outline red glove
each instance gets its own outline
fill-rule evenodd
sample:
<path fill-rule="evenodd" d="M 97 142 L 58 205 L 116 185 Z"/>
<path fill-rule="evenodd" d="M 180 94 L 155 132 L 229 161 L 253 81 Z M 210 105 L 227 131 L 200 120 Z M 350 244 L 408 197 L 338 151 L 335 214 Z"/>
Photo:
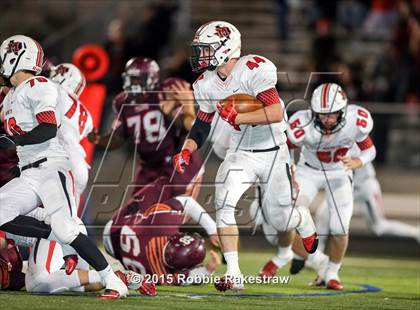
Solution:
<path fill-rule="evenodd" d="M 143 281 L 138 289 L 141 294 L 149 296 L 153 296 L 153 297 L 157 295 L 157 292 L 156 285 L 152 282 L 147 281 L 143 280 Z"/>
<path fill-rule="evenodd" d="M 65 264 L 65 271 L 67 275 L 71 275 L 76 268 L 78 264 L 78 256 L 76 255 L 68 255 L 64 257 L 63 257 Z"/>
<path fill-rule="evenodd" d="M 185 149 L 180 152 L 173 157 L 173 163 L 174 167 L 178 173 L 183 174 L 185 171 L 185 166 L 188 166 L 190 162 L 191 154 L 191 153 L 189 150 Z"/>
<path fill-rule="evenodd" d="M 240 129 L 238 125 L 235 122 L 236 117 L 238 113 L 237 112 L 235 109 L 233 104 L 226 106 L 228 107 L 223 108 L 221 104 L 219 102 L 216 106 L 217 109 L 221 118 L 227 122 L 235 129 L 239 131 L 240 131 Z"/>

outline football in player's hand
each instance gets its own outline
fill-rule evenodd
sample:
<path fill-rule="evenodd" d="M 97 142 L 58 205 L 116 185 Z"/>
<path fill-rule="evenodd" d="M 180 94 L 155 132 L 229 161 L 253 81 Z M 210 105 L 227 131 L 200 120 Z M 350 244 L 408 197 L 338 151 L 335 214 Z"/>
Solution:
<path fill-rule="evenodd" d="M 220 101 L 221 107 L 225 108 L 230 105 L 234 105 L 235 109 L 238 113 L 243 113 L 252 112 L 259 109 L 263 108 L 263 105 L 261 101 L 254 97 L 246 94 L 234 94 Z"/>

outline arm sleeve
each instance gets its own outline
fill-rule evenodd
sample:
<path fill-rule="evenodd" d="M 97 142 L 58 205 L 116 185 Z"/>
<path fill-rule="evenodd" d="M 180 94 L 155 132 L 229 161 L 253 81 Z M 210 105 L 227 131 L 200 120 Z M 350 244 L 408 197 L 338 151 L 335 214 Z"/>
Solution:
<path fill-rule="evenodd" d="M 57 125 L 48 123 L 40 123 L 39 125 L 26 134 L 14 136 L 13 138 L 15 143 L 22 146 L 42 143 L 49 140 L 53 138 L 57 135 Z"/>
<path fill-rule="evenodd" d="M 359 157 L 363 164 L 364 165 L 372 161 L 373 161 L 376 156 L 376 149 L 370 136 L 369 135 L 366 139 L 360 142 L 356 142 L 361 152 L 360 153 Z"/>
<path fill-rule="evenodd" d="M 210 132 L 211 128 L 211 123 L 213 119 L 215 112 L 209 113 L 204 112 L 200 110 L 199 110 L 197 114 L 197 118 L 195 120 L 188 137 L 189 138 L 195 141 L 199 149 L 202 145 L 203 145 L 207 138 Z"/>
<path fill-rule="evenodd" d="M 206 230 L 208 235 L 212 235 L 217 233 L 216 225 L 212 218 L 210 217 L 208 213 L 196 200 L 189 196 L 179 196 L 175 198 L 184 206 L 184 212 L 188 215 L 197 223 Z"/>

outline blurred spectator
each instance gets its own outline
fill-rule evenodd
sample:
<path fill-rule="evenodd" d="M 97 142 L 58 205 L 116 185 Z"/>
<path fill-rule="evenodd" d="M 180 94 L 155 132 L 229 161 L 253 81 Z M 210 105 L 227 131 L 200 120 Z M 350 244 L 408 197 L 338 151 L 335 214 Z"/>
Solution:
<path fill-rule="evenodd" d="M 360 27 L 363 23 L 366 17 L 368 10 L 368 1 L 360 0 L 343 0 L 338 2 L 337 7 L 337 19 L 338 23 L 344 27 L 347 31 L 351 31 Z"/>
<path fill-rule="evenodd" d="M 339 59 L 337 51 L 337 39 L 332 32 L 332 24 L 330 20 L 326 19 L 319 19 L 316 23 L 316 33 L 312 43 L 311 55 L 312 57 L 312 65 L 313 71 L 322 72 L 331 72 L 332 70 L 331 65 Z"/>
<path fill-rule="evenodd" d="M 365 33 L 369 38 L 376 39 L 385 39 L 389 38 L 393 27 L 397 19 L 398 15 L 396 8 L 397 0 L 373 0 L 371 6 L 370 11 L 365 21 L 364 28 Z"/>
<path fill-rule="evenodd" d="M 190 52 L 190 42 L 187 40 L 178 39 L 174 50 L 173 54 L 162 61 L 162 68 L 165 73 L 165 76 L 170 77 L 177 77 L 187 81 L 191 84 L 195 81 L 198 75 L 192 71 L 189 60 Z"/>
<path fill-rule="evenodd" d="M 104 81 L 107 87 L 107 96 L 112 96 L 116 95 L 120 90 L 121 92 L 122 82 L 121 75 L 123 71 L 125 64 L 131 56 L 132 46 L 125 36 L 124 27 L 122 20 L 118 19 L 114 19 L 109 23 L 107 31 L 107 40 L 104 47 L 107 52 L 109 56 L 110 62 L 110 66 L 108 72 L 105 77 Z"/>
<path fill-rule="evenodd" d="M 176 1 L 161 1 L 161 2 L 150 4 L 143 12 L 144 22 L 142 26 L 142 30 L 138 37 L 139 37 L 136 47 L 136 56 L 148 57 L 155 60 L 159 60 L 164 50 L 171 41 L 171 37 L 173 34 L 173 17 L 179 7 Z"/>
<path fill-rule="evenodd" d="M 280 40 L 285 41 L 288 39 L 288 15 L 289 11 L 288 2 L 287 0 L 275 0 L 274 7 L 274 11 L 277 18 L 277 27 L 278 35 Z"/>

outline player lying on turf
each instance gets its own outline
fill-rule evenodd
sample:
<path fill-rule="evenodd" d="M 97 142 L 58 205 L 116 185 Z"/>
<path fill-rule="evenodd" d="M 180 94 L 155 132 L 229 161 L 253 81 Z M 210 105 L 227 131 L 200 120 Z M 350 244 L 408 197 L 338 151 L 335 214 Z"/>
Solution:
<path fill-rule="evenodd" d="M 266 58 L 256 55 L 241 56 L 241 34 L 235 26 L 223 21 L 215 21 L 204 24 L 197 31 L 191 46 L 193 54 L 190 59 L 194 71 L 203 73 L 193 85 L 195 99 L 199 105 L 199 111 L 189 136 L 180 153 L 174 156 L 174 166 L 180 174 L 188 170 L 192 154 L 203 145 L 210 132 L 212 120 L 217 110 L 222 119 L 229 123 L 235 130 L 232 136 L 229 150 L 217 173 L 215 195 L 216 221 L 222 249 L 227 265 L 226 275 L 215 285 L 216 289 L 223 291 L 227 289 L 243 289 L 243 285 L 238 256 L 238 230 L 235 219 L 235 208 L 243 193 L 253 184 L 259 182 L 264 193 L 263 205 L 276 230 L 288 234 L 297 229 L 308 252 L 315 251 L 317 244 L 315 226 L 307 208 L 292 208 L 289 164 L 290 160 L 285 136 L 286 124 L 283 118 L 283 104 L 275 88 L 277 80 L 277 71 L 275 65 Z M 257 110 L 239 113 L 232 102 L 235 93 L 244 95 L 260 104 Z M 231 99 L 222 101 L 227 97 Z"/>
<path fill-rule="evenodd" d="M 373 125 L 373 121 L 368 111 L 360 106 L 354 105 L 347 106 L 347 97 L 339 85 L 327 83 L 317 87 L 313 93 L 311 101 L 311 110 L 300 111 L 295 113 L 290 119 L 287 133 L 290 147 L 301 147 L 301 154 L 296 173 L 296 179 L 299 189 L 296 205 L 308 208 L 319 191 L 324 190 L 326 194 L 326 198 L 329 214 L 328 227 L 329 235 L 328 246 L 330 250 L 328 257 L 319 250 L 309 255 L 314 262 L 318 273 L 317 285 L 326 285 L 329 289 L 343 289 L 338 273 L 347 248 L 349 226 L 353 210 L 353 180 L 352 171 L 361 167 L 375 158 L 376 151 L 369 134 Z M 281 260 L 274 258 L 263 267 L 261 275 L 272 276 L 291 259 L 290 255 Z M 356 157 L 350 157 L 348 151 L 355 143 L 360 150 L 360 155 Z M 302 250 L 294 247 L 295 252 L 304 254 Z"/>
<path fill-rule="evenodd" d="M 191 196 L 171 196 L 170 192 L 166 190 L 170 184 L 168 178 L 162 177 L 143 189 L 141 193 L 137 193 L 137 197 L 157 196 L 156 202 L 148 207 L 143 203 L 143 199 L 139 199 L 138 202 L 131 202 L 115 213 L 112 219 L 106 224 L 103 234 L 104 245 L 107 252 L 122 263 L 126 269 L 134 271 L 144 275 L 154 275 L 154 281 L 163 284 L 194 284 L 181 281 L 188 276 L 198 284 L 202 278 L 212 274 L 220 264 L 220 260 L 217 254 L 211 250 L 211 259 L 205 267 L 201 266 L 205 256 L 204 240 L 198 235 L 180 234 L 180 229 L 188 216 L 206 230 L 213 245 L 217 245 L 218 241 L 215 223 L 203 208 Z M 181 279 L 178 274 L 182 274 Z"/>
<path fill-rule="evenodd" d="M 0 74 L 11 88 L 3 101 L 3 114 L 7 136 L 0 136 L 0 149 L 8 149 L 16 147 L 19 160 L 20 176 L 12 180 L 0 188 L 0 229 L 14 234 L 32 237 L 57 240 L 62 244 L 70 246 L 93 267 L 99 272 L 101 278 L 106 284 L 106 297 L 121 298 L 127 295 L 127 286 L 114 273 L 105 258 L 93 242 L 80 231 L 78 224 L 72 216 L 72 211 L 75 206 L 75 199 L 72 190 L 71 166 L 69 162 L 68 155 L 57 136 L 57 130 L 61 123 L 60 102 L 66 95 L 55 83 L 44 77 L 35 76 L 42 71 L 43 51 L 38 42 L 26 36 L 16 35 L 5 40 L 0 47 Z M 33 218 L 24 216 L 42 204 L 50 219 L 51 226 Z"/>
<path fill-rule="evenodd" d="M 193 169 L 186 175 L 175 174 L 171 162 L 171 157 L 178 149 L 178 144 L 183 143 L 186 129 L 190 128 L 192 121 L 195 117 L 195 112 L 191 105 L 192 93 L 189 86 L 182 82 L 172 97 L 164 96 L 173 90 L 174 85 L 178 85 L 177 81 L 167 80 L 163 85 L 165 89 L 161 89 L 160 72 L 159 67 L 155 60 L 143 57 L 135 57 L 127 62 L 123 75 L 124 89 L 113 101 L 115 116 L 112 132 L 102 136 L 96 131 L 88 136 L 90 141 L 100 146 L 112 149 L 119 148 L 128 140 L 133 140 L 138 156 L 138 169 L 135 181 L 137 191 L 160 176 L 166 176 L 170 178 L 172 183 L 177 185 L 178 194 L 188 193 L 198 195 L 198 188 L 193 188 L 199 184 L 204 171 L 201 170 L 202 162 L 200 155 L 196 153 L 191 162 Z M 180 124 L 172 121 L 172 111 L 180 106 L 182 107 L 182 112 L 177 119 L 184 121 Z"/>
<path fill-rule="evenodd" d="M 79 259 L 75 272 L 68 274 L 62 268 L 64 264 L 62 248 L 57 242 L 48 240 L 23 237 L 0 232 L 0 289 L 9 290 L 19 290 L 24 287 L 29 293 L 42 293 L 53 294 L 71 291 L 77 292 L 94 291 L 103 289 L 105 285 L 97 271 L 93 270 L 89 270 L 89 266 L 83 259 Z M 115 271 L 116 275 L 121 278 L 128 287 L 132 289 L 137 289 L 140 293 L 151 296 L 156 296 L 156 286 L 151 282 L 146 281 L 132 282 L 133 279 L 141 279 L 141 277 L 133 272 L 129 272 Z M 22 272 L 22 258 L 17 247 L 31 247 L 27 268 L 25 273 Z M 45 219 L 45 210 L 38 207 L 34 216 L 40 219 Z"/>

